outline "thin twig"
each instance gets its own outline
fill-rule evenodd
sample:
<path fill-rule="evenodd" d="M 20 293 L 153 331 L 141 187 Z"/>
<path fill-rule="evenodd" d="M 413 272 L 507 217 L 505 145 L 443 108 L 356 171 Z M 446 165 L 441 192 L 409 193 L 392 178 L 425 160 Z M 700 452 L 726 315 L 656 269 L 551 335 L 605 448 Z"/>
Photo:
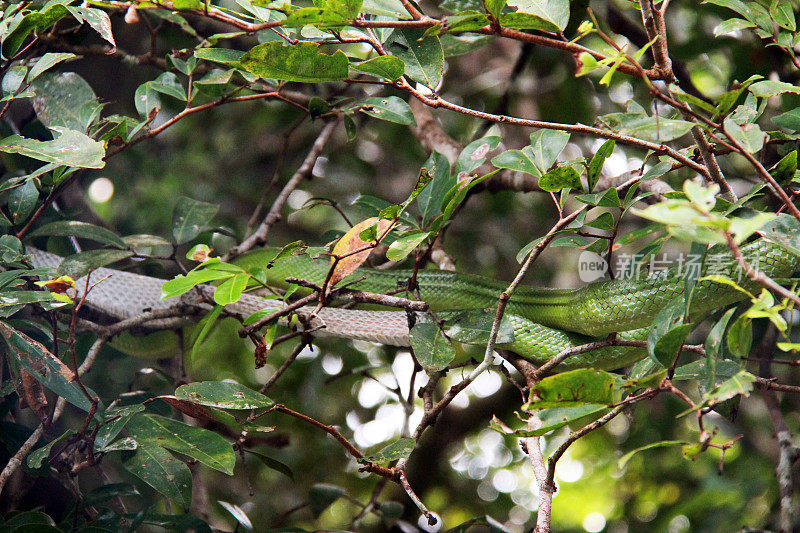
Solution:
<path fill-rule="evenodd" d="M 756 270 L 745 261 L 738 246 L 735 242 L 731 234 L 726 231 L 724 235 L 736 261 L 744 271 L 746 275 L 754 281 L 774 291 L 783 297 L 795 303 L 796 306 L 800 307 L 800 297 L 791 291 L 782 286 L 758 270 Z"/>
<path fill-rule="evenodd" d="M 241 243 L 230 250 L 225 256 L 224 260 L 228 261 L 265 242 L 270 229 L 281 217 L 281 212 L 290 195 L 300 184 L 303 180 L 311 176 L 315 164 L 337 127 L 342 118 L 338 118 L 326 124 L 315 141 L 299 168 L 283 188 L 275 200 L 266 216 L 257 229 Z"/>

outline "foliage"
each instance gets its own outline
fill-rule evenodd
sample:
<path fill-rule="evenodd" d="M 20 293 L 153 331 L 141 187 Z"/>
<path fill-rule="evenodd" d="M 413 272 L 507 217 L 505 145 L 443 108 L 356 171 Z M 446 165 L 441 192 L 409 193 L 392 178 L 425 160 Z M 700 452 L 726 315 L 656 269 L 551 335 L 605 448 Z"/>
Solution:
<path fill-rule="evenodd" d="M 795 3 L 788 0 L 708 0 L 704 3 L 456 0 L 420 4 L 407 0 L 331 0 L 264 2 L 54 0 L 0 5 L 0 183 L 0 333 L 3 348 L 0 369 L 0 529 L 19 531 L 414 529 L 464 531 L 728 530 L 741 527 L 793 530 L 800 526 L 791 469 L 797 407 L 795 279 L 772 279 L 752 267 L 740 250 L 758 238 L 800 256 L 797 151 L 800 111 Z M 639 362 L 624 369 L 536 370 L 524 356 L 497 348 L 514 342 L 515 330 L 499 290 L 495 308 L 436 314 L 419 307 L 415 283 L 419 270 L 454 263 L 462 270 L 513 281 L 504 292 L 514 293 L 523 273 L 543 286 L 577 282 L 569 265 L 598 260 L 606 276 L 636 272 L 679 277 L 683 293 L 662 308 L 641 337 L 584 338 L 560 357 L 592 357 L 592 349 L 621 345 L 639 348 Z M 318 337 L 292 302 L 331 306 L 334 296 L 399 307 L 409 319 L 408 348 Z M 87 294 L 103 292 L 109 266 L 165 278 L 161 294 L 175 304 L 129 318 L 93 308 Z M 411 268 L 409 277 L 385 295 L 353 294 L 360 269 L 384 258 Z M 299 274 L 277 291 L 268 274 L 277 262 L 305 255 L 332 261 L 323 280 Z M 722 252 L 737 269 L 700 276 L 697 269 L 660 269 L 666 255 L 687 254 L 708 266 Z M 691 308 L 701 286 L 739 295 L 739 303 L 698 316 Z M 256 313 L 234 314 L 228 306 L 255 291 L 272 291 Z M 54 251 L 65 259 L 35 268 L 27 245 Z M 268 261 L 249 262 L 247 252 L 262 244 L 279 246 Z M 196 326 L 179 330 L 174 318 L 194 318 Z"/>

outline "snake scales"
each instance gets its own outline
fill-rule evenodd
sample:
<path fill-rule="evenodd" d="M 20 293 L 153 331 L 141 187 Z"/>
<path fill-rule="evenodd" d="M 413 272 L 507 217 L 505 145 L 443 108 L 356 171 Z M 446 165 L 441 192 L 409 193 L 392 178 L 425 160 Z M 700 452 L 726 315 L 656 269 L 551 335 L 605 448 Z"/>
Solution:
<path fill-rule="evenodd" d="M 595 282 L 578 289 L 546 289 L 522 286 L 512 295 L 505 315 L 514 328 L 514 341 L 500 346 L 512 350 L 536 363 L 542 363 L 564 350 L 618 332 L 621 338 L 645 339 L 648 329 L 659 310 L 684 293 L 685 277 L 669 270 L 663 276 Z M 101 267 L 92 273 L 92 282 L 103 280 L 91 290 L 85 302 L 91 307 L 117 320 L 132 318 L 149 309 L 163 309 L 173 305 L 175 300 L 161 300 L 161 279 Z M 325 307 L 312 317 L 313 308 L 305 307 L 298 311 L 320 335 L 343 337 L 400 346 L 409 345 L 408 316 L 402 311 L 353 310 Z M 498 297 L 507 285 L 502 282 L 474 275 L 424 269 L 417 274 L 421 299 L 429 303 L 433 311 L 457 310 L 496 307 Z M 767 240 L 758 240 L 740 248 L 745 261 L 769 277 L 788 277 L 794 272 L 800 258 Z M 746 298 L 743 293 L 730 286 L 704 280 L 697 283 L 693 292 L 690 317 L 696 318 Z M 640 348 L 609 346 L 571 357 L 561 368 L 590 367 L 610 369 L 622 367 L 641 358 L 645 352 Z M 291 275 L 321 285 L 329 268 L 328 260 L 311 260 L 306 255 L 280 259 L 267 271 L 269 278 L 279 283 Z M 410 271 L 382 271 L 359 269 L 349 279 L 358 280 L 351 288 L 378 293 L 396 290 L 398 280 L 408 279 Z M 738 266 L 730 252 L 711 249 L 708 255 L 715 254 L 714 261 L 707 260 L 703 265 L 714 265 L 714 272 L 705 266 L 699 275 L 720 274 L 739 280 Z M 227 306 L 226 310 L 238 316 L 246 316 L 258 310 L 277 306 L 276 302 L 245 293 L 239 302 Z M 35 267 L 56 267 L 63 258 L 35 249 L 28 249 Z M 262 266 L 274 256 L 274 251 L 266 249 L 245 255 L 240 262 L 240 266 Z M 753 281 L 740 279 L 740 285 L 751 291 L 759 291 Z M 86 283 L 82 278 L 76 284 L 80 294 Z"/>

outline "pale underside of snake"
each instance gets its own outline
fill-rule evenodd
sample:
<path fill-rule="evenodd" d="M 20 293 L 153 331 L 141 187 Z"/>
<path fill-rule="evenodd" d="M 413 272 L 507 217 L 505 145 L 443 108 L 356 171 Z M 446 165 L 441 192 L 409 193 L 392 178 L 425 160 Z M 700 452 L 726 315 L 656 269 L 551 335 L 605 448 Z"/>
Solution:
<path fill-rule="evenodd" d="M 669 271 L 657 276 L 595 282 L 576 289 L 543 289 L 521 285 L 512 296 L 505 315 L 513 327 L 514 341 L 499 345 L 540 365 L 565 350 L 616 333 L 624 339 L 644 339 L 657 313 L 676 298 L 683 298 L 686 276 Z M 85 300 L 88 307 L 112 319 L 123 320 L 136 317 L 149 310 L 167 309 L 176 305 L 175 299 L 161 299 L 164 280 L 119 270 L 100 268 L 91 273 L 92 288 Z M 325 307 L 313 314 L 315 307 L 304 307 L 296 311 L 315 335 L 350 338 L 397 346 L 409 346 L 409 315 L 404 311 L 363 310 Z M 418 273 L 419 297 L 435 311 L 496 308 L 499 296 L 507 285 L 502 282 L 473 275 L 433 270 L 423 270 Z M 743 260 L 769 277 L 788 277 L 795 271 L 800 258 L 776 244 L 761 239 L 741 247 Z M 732 286 L 701 279 L 692 292 L 690 319 L 701 318 L 716 310 L 745 299 L 746 295 Z M 624 346 L 607 346 L 569 358 L 560 368 L 591 367 L 609 369 L 620 368 L 644 357 L 644 349 Z M 267 271 L 270 279 L 280 282 L 291 276 L 321 285 L 331 264 L 325 260 L 312 260 L 305 255 L 277 260 Z M 377 293 L 397 290 L 398 282 L 409 279 L 411 271 L 382 271 L 359 269 L 347 279 L 356 281 L 351 288 Z M 711 250 L 699 275 L 720 274 L 737 281 L 747 290 L 758 292 L 756 284 L 745 277 L 729 250 Z M 246 292 L 239 301 L 225 307 L 232 315 L 244 317 L 263 309 L 278 308 L 280 304 Z M 63 258 L 29 247 L 28 252 L 35 267 L 57 267 Z M 276 252 L 266 249 L 246 255 L 240 264 L 245 267 L 266 265 Z M 82 295 L 87 280 L 83 278 L 76 282 L 78 296 Z M 199 292 L 209 294 L 213 287 L 204 286 Z M 163 328 L 166 324 L 157 320 L 150 325 Z"/>

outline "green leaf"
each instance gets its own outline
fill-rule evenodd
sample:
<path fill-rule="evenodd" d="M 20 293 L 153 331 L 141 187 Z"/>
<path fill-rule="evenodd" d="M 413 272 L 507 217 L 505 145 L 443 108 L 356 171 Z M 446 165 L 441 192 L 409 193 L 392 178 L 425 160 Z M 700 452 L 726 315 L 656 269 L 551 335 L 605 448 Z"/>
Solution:
<path fill-rule="evenodd" d="M 343 122 L 344 122 L 346 132 L 348 139 L 348 143 L 356 139 L 358 134 L 357 127 L 354 120 L 349 114 L 345 114 Z"/>
<path fill-rule="evenodd" d="M 558 407 L 540 410 L 537 414 L 542 422 L 542 426 L 538 429 L 534 430 L 521 430 L 514 433 L 519 436 L 524 437 L 541 436 L 560 428 L 570 423 L 581 419 L 588 416 L 603 413 L 608 410 L 607 406 L 602 404 L 586 404 L 573 407 Z"/>
<path fill-rule="evenodd" d="M 396 19 L 400 19 L 409 18 L 408 13 L 403 6 L 400 0 L 363 0 L 362 12 L 369 14 L 390 17 Z"/>
<path fill-rule="evenodd" d="M 611 213 L 606 212 L 601 214 L 596 218 L 585 225 L 599 229 L 608 231 L 612 231 L 616 225 L 614 217 Z"/>
<path fill-rule="evenodd" d="M 179 387 L 175 392 L 175 397 L 202 405 L 226 409 L 253 409 L 270 407 L 275 403 L 265 396 L 249 388 L 234 382 L 212 381 L 205 381 L 201 382 L 195 382 Z"/>
<path fill-rule="evenodd" d="M 579 174 L 575 169 L 570 166 L 558 167 L 544 174 L 539 180 L 539 185 L 543 190 L 551 192 L 557 192 L 564 188 L 577 189 L 582 189 L 581 179 Z"/>
<path fill-rule="evenodd" d="M 798 167 L 798 163 L 797 150 L 793 150 L 787 154 L 777 163 L 772 167 L 769 171 L 772 176 L 780 185 L 785 186 L 789 184 L 794 177 Z M 772 217 L 773 220 L 776 217 Z"/>
<path fill-rule="evenodd" d="M 48 128 L 61 128 L 85 133 L 89 128 L 99 117 L 102 107 L 90 85 L 78 74 L 70 72 L 63 73 L 53 72 L 43 74 L 31 83 L 36 95 L 33 101 L 39 120 Z"/>
<path fill-rule="evenodd" d="M 435 323 L 431 322 L 423 322 L 415 324 L 410 333 L 410 343 L 416 357 L 419 362 L 425 370 L 434 372 L 443 370 L 452 362 L 456 355 L 455 349 L 450 341 L 444 337 Z"/>
<path fill-rule="evenodd" d="M 291 12 L 283 22 L 283 27 L 302 27 L 308 25 L 315 25 L 321 28 L 334 28 L 344 26 L 348 23 L 346 18 L 332 11 L 316 7 L 304 7 Z"/>
<path fill-rule="evenodd" d="M 27 77 L 27 81 L 31 82 L 37 78 L 37 77 L 57 64 L 64 61 L 77 57 L 75 54 L 66 52 L 59 52 L 55 53 L 49 52 L 41 56 L 30 70 Z"/>
<path fill-rule="evenodd" d="M 593 156 L 589 164 L 587 172 L 588 185 L 589 193 L 593 190 L 597 182 L 602 171 L 603 166 L 607 158 L 612 154 L 615 147 L 615 140 L 609 139 L 601 146 Z"/>
<path fill-rule="evenodd" d="M 172 233 L 177 244 L 183 244 L 195 238 L 202 232 L 208 229 L 208 225 L 214 217 L 219 209 L 219 205 L 204 202 L 185 197 L 179 197 L 173 211 Z"/>
<path fill-rule="evenodd" d="M 755 27 L 755 24 L 738 18 L 732 18 L 720 22 L 714 30 L 714 36 L 717 37 L 745 29 Z"/>
<path fill-rule="evenodd" d="M 0 142 L 0 151 L 10 153 L 16 153 L 42 161 L 68 166 L 84 168 L 103 168 L 105 164 L 104 160 L 105 152 L 103 144 L 77 131 L 52 128 L 57 136 L 53 141 L 40 141 L 15 135 L 7 137 Z"/>
<path fill-rule="evenodd" d="M 793 93 L 800 94 L 800 87 L 794 85 L 790 83 L 786 82 L 767 80 L 763 80 L 754 83 L 747 88 L 754 96 L 763 98 L 775 96 L 782 93 Z"/>
<path fill-rule="evenodd" d="M 762 227 L 762 232 L 765 239 L 787 249 L 796 255 L 800 255 L 800 222 L 791 215 L 783 213 L 777 216 L 773 221 L 769 222 Z"/>
<path fill-rule="evenodd" d="M 543 236 L 535 239 L 531 241 L 527 244 L 521 249 L 519 251 L 516 256 L 516 261 L 521 264 L 525 261 L 532 250 L 542 242 L 547 237 Z"/>
<path fill-rule="evenodd" d="M 244 511 L 239 506 L 222 500 L 218 500 L 218 503 L 235 518 L 238 524 L 237 530 L 239 525 L 246 531 L 252 531 L 254 530 L 252 522 Z"/>
<path fill-rule="evenodd" d="M 362 6 L 362 0 L 314 0 L 314 5 L 316 6 L 337 14 L 346 19 L 356 19 L 361 10 Z"/>
<path fill-rule="evenodd" d="M 42 512 L 34 511 L 15 512 L 7 513 L 2 524 L 8 533 L 59 533 L 64 530 L 56 528 L 53 519 L 48 515 Z"/>
<path fill-rule="evenodd" d="M 570 15 L 569 0 L 508 0 L 507 4 L 512 7 L 517 7 L 517 14 L 525 14 L 533 16 L 542 20 L 544 26 L 529 29 L 538 29 L 555 33 L 562 31 L 566 28 Z M 501 16 L 501 25 L 504 25 Z"/>
<path fill-rule="evenodd" d="M 605 191 L 592 194 L 575 195 L 575 199 L 588 205 L 603 207 L 612 207 L 621 208 L 622 206 L 617 190 L 614 187 Z"/>
<path fill-rule="evenodd" d="M 95 440 L 95 450 L 106 449 L 134 415 L 140 412 L 144 411 L 145 407 L 139 403 L 120 407 L 111 407 L 104 412 L 104 423 L 98 430 Z"/>
<path fill-rule="evenodd" d="M 2 92 L 6 97 L 10 97 L 16 94 L 21 94 L 31 95 L 30 91 L 26 91 L 25 93 L 18 93 L 28 74 L 28 68 L 22 65 L 14 65 L 8 69 L 2 80 Z"/>
<path fill-rule="evenodd" d="M 682 297 L 672 301 L 657 314 L 653 322 L 653 326 L 648 336 L 647 342 L 648 354 L 665 367 L 670 367 L 674 361 L 679 349 L 693 328 L 693 324 L 683 324 L 684 304 Z"/>
<path fill-rule="evenodd" d="M 180 101 L 187 101 L 187 96 L 185 90 L 175 74 L 171 72 L 166 72 L 158 76 L 155 80 L 147 82 L 147 90 L 151 90 L 174 98 Z"/>
<path fill-rule="evenodd" d="M 573 236 L 569 236 L 557 238 L 552 241 L 550 245 L 552 247 L 585 247 L 590 245 L 594 242 L 589 238 L 578 235 Z"/>
<path fill-rule="evenodd" d="M 757 124 L 751 123 L 740 125 L 729 117 L 724 120 L 724 125 L 725 131 L 733 141 L 738 143 L 747 151 L 754 154 L 762 149 L 767 138 L 767 134 L 763 132 Z"/>
<path fill-rule="evenodd" d="M 41 344 L 3 322 L 0 322 L 0 333 L 5 341 L 8 349 L 4 352 L 44 386 L 80 409 L 88 412 L 91 408 L 91 402 L 84 394 L 79 386 L 74 380 L 75 373 Z"/>
<path fill-rule="evenodd" d="M 655 448 L 664 447 L 684 446 L 689 443 L 682 441 L 660 441 L 658 442 L 648 444 L 635 449 L 627 453 L 618 460 L 618 468 L 624 469 L 627 464 L 633 456 L 639 452 Z"/>
<path fill-rule="evenodd" d="M 609 404 L 615 401 L 614 387 L 615 379 L 613 375 L 605 371 L 587 368 L 569 371 L 545 378 L 536 385 L 534 390 L 539 399 L 530 403 L 530 408 L 571 407 L 589 404 Z"/>
<path fill-rule="evenodd" d="M 316 518 L 338 499 L 347 495 L 347 491 L 343 488 L 336 485 L 328 484 L 316 484 L 310 488 L 308 500 L 313 514 Z"/>
<path fill-rule="evenodd" d="M 772 117 L 772 122 L 782 128 L 795 132 L 800 131 L 800 107 L 798 107 L 779 115 Z"/>
<path fill-rule="evenodd" d="M 492 176 L 497 171 L 466 181 L 462 181 L 456 184 L 445 196 L 442 209 L 442 214 L 441 218 L 436 220 L 444 221 L 448 221 L 453 214 L 456 208 L 465 200 L 467 195 L 473 188 Z M 438 231 L 435 221 L 430 229 L 434 232 Z"/>
<path fill-rule="evenodd" d="M 484 0 L 484 5 L 486 12 L 495 17 L 498 18 L 506 4 L 506 0 Z"/>
<path fill-rule="evenodd" d="M 591 54 L 587 52 L 582 52 L 578 55 L 578 59 L 577 63 L 579 68 L 576 74 L 577 77 L 584 76 L 598 69 L 602 68 L 602 66 L 596 58 Z"/>
<path fill-rule="evenodd" d="M 485 14 L 477 11 L 465 11 L 452 15 L 450 15 L 442 19 L 442 25 L 430 28 L 429 31 L 435 30 L 454 32 L 472 32 L 489 25 L 489 20 Z"/>
<path fill-rule="evenodd" d="M 194 51 L 194 56 L 199 59 L 225 64 L 235 64 L 239 62 L 245 54 L 240 50 L 225 48 L 199 48 Z"/>
<path fill-rule="evenodd" d="M 646 140 L 657 141 L 671 141 L 683 136 L 694 127 L 694 123 L 687 121 L 662 117 L 649 116 L 638 110 L 634 112 L 622 113 L 614 113 L 601 117 L 614 131 Z"/>
<path fill-rule="evenodd" d="M 793 10 L 792 3 L 788 0 L 781 0 L 772 3 L 770 7 L 770 14 L 773 20 L 781 27 L 793 32 L 797 29 L 795 17 Z"/>
<path fill-rule="evenodd" d="M 498 136 L 487 136 L 471 142 L 462 150 L 457 159 L 454 170 L 456 175 L 464 172 L 469 173 L 478 168 L 485 162 L 487 154 L 492 150 L 496 149 L 502 139 Z"/>
<path fill-rule="evenodd" d="M 128 432 L 140 446 L 159 446 L 189 456 L 214 469 L 232 476 L 236 458 L 232 445 L 223 437 L 209 430 L 193 426 L 168 418 L 151 414 L 140 414 L 133 417 L 126 426 Z"/>
<path fill-rule="evenodd" d="M 26 460 L 26 464 L 29 468 L 36 469 L 41 467 L 45 460 L 49 459 L 50 452 L 55 445 L 65 441 L 77 433 L 74 429 L 67 429 L 63 434 L 41 447 L 35 450 L 29 454 Z"/>
<path fill-rule="evenodd" d="M 566 146 L 569 141 L 571 134 L 560 130 L 544 129 L 540 129 L 530 135 L 530 144 L 536 165 L 542 173 L 546 172 L 556 161 L 558 156 Z"/>
<path fill-rule="evenodd" d="M 223 306 L 236 302 L 240 299 L 250 279 L 250 275 L 246 273 L 240 273 L 232 276 L 219 285 L 214 292 L 214 300 L 218 305 Z"/>
<path fill-rule="evenodd" d="M 77 279 L 85 275 L 91 270 L 128 258 L 134 255 L 132 251 L 122 250 L 91 250 L 72 255 L 64 259 L 57 269 L 57 273 L 61 275 L 68 275 Z M 99 282 L 101 278 L 98 277 L 92 281 Z"/>
<path fill-rule="evenodd" d="M 364 99 L 360 104 L 360 111 L 370 116 L 384 120 L 404 125 L 417 125 L 413 113 L 409 105 L 403 100 L 396 96 L 389 96 L 387 97 L 373 97 Z"/>
<path fill-rule="evenodd" d="M 505 13 L 500 14 L 499 21 L 500 25 L 504 27 L 514 29 L 537 30 L 553 33 L 558 33 L 558 27 L 551 22 L 537 15 L 519 12 Z"/>
<path fill-rule="evenodd" d="M 797 352 L 800 348 L 800 343 L 784 342 L 775 343 L 779 349 L 786 352 Z"/>
<path fill-rule="evenodd" d="M 474 309 L 456 313 L 454 317 L 446 320 L 448 326 L 447 333 L 450 338 L 458 342 L 469 344 L 487 344 L 490 338 L 491 331 L 495 316 L 495 309 Z M 500 324 L 496 341 L 497 344 L 508 344 L 514 342 L 514 326 L 505 316 Z"/>
<path fill-rule="evenodd" d="M 131 483 L 114 483 L 103 485 L 91 490 L 85 494 L 80 503 L 79 509 L 83 509 L 99 505 L 120 497 L 139 496 L 139 492 Z"/>
<path fill-rule="evenodd" d="M 430 236 L 430 232 L 413 231 L 398 238 L 390 245 L 386 253 L 387 258 L 393 261 L 401 261 Z"/>
<path fill-rule="evenodd" d="M 329 55 L 319 52 L 317 43 L 302 42 L 292 45 L 285 46 L 282 41 L 274 41 L 255 46 L 245 53 L 240 62 L 244 69 L 262 78 L 270 78 L 287 81 L 314 83 L 330 81 L 339 81 L 348 77 L 348 69 L 349 63 L 345 54 L 340 49 Z"/>
<path fill-rule="evenodd" d="M 12 235 L 2 235 L 0 238 L 0 262 L 9 263 L 19 261 L 23 256 L 23 250 L 22 245 L 18 238 L 17 238 Z"/>
<path fill-rule="evenodd" d="M 718 360 L 724 359 L 723 342 L 723 338 L 729 322 L 736 309 L 730 309 L 713 325 L 704 344 L 706 352 L 707 387 L 710 388 L 716 385 L 717 377 L 716 366 Z"/>
<path fill-rule="evenodd" d="M 398 28 L 392 32 L 386 43 L 387 50 L 394 56 L 402 60 L 405 66 L 405 74 L 414 80 L 436 90 L 442 78 L 444 67 L 444 54 L 438 37 L 434 36 L 424 37 L 424 29 Z"/>
<path fill-rule="evenodd" d="M 7 29 L 8 33 L 4 36 L 2 44 L 2 54 L 4 58 L 10 58 L 16 53 L 27 37 L 32 31 L 37 35 L 49 28 L 59 20 L 68 15 L 67 7 L 59 3 L 49 2 L 43 6 L 41 11 L 33 11 L 26 14 L 22 18 L 17 18 L 19 15 L 11 19 Z M 13 24 L 17 22 L 16 26 Z"/>
<path fill-rule="evenodd" d="M 676 369 L 672 379 L 676 381 L 696 379 L 708 376 L 707 362 L 703 360 L 696 360 L 684 365 L 680 366 Z M 738 373 L 741 368 L 740 364 L 731 360 L 718 360 L 716 363 L 716 374 L 717 378 L 728 379 Z"/>
<path fill-rule="evenodd" d="M 10 214 L 15 225 L 25 221 L 33 211 L 38 200 L 39 192 L 35 184 L 34 180 L 27 180 L 20 185 L 13 188 L 6 193 L 7 200 Z"/>
<path fill-rule="evenodd" d="M 54 302 L 56 301 L 52 294 L 46 291 L 15 291 L 4 291 L 0 292 L 0 309 L 11 308 L 16 308 L 20 306 L 32 303 L 47 302 Z"/>
<path fill-rule="evenodd" d="M 53 222 L 40 227 L 30 233 L 30 237 L 37 236 L 72 236 L 85 239 L 120 248 L 126 248 L 126 244 L 121 238 L 111 231 L 105 228 L 84 222 L 76 221 L 65 221 Z"/>
<path fill-rule="evenodd" d="M 491 162 L 495 167 L 508 169 L 522 172 L 533 175 L 538 177 L 542 175 L 541 171 L 537 168 L 534 162 L 535 157 L 531 146 L 527 146 L 521 150 L 508 150 L 494 157 Z"/>
<path fill-rule="evenodd" d="M 85 21 L 93 29 L 105 40 L 116 48 L 116 43 L 113 36 L 111 23 L 109 15 L 101 9 L 67 6 L 67 8 L 74 17 L 81 22 Z"/>
<path fill-rule="evenodd" d="M 127 451 L 136 450 L 139 445 L 134 439 L 129 437 L 124 437 L 126 438 L 119 439 L 97 450 L 99 452 L 107 453 L 114 451 Z"/>
<path fill-rule="evenodd" d="M 165 299 L 182 295 L 197 285 L 211 281 L 230 278 L 234 274 L 224 271 L 209 269 L 192 270 L 185 275 L 178 275 L 173 279 L 165 282 L 162 286 L 162 294 L 161 298 Z"/>
<path fill-rule="evenodd" d="M 189 361 L 194 361 L 200 346 L 208 336 L 212 330 L 224 308 L 223 305 L 218 304 L 198 322 L 197 327 L 193 330 L 191 339 L 190 340 L 191 349 L 188 358 Z"/>
<path fill-rule="evenodd" d="M 157 491 L 187 510 L 191 504 L 192 490 L 192 478 L 188 467 L 162 447 L 148 444 L 140 444 L 132 455 L 123 460 L 123 467 L 149 485 Z"/>
<path fill-rule="evenodd" d="M 757 378 L 744 370 L 740 370 L 737 374 L 722 383 L 707 393 L 703 395 L 703 402 L 686 411 L 682 412 L 677 416 L 682 416 L 690 412 L 698 410 L 705 407 L 712 407 L 718 404 L 740 395 L 744 396 L 748 396 L 753 389 L 753 385 L 757 380 Z"/>
<path fill-rule="evenodd" d="M 753 343 L 753 322 L 749 317 L 741 316 L 731 325 L 731 327 L 728 331 L 728 348 L 735 357 L 747 357 L 750 353 L 750 348 Z"/>
<path fill-rule="evenodd" d="M 422 216 L 423 228 L 434 217 L 440 214 L 445 197 L 448 193 L 456 184 L 456 178 L 450 173 L 450 164 L 446 157 L 434 150 L 424 164 L 422 168 L 427 170 L 432 177 L 430 184 L 423 190 L 419 194 L 416 199 L 419 210 Z"/>
<path fill-rule="evenodd" d="M 140 524 L 151 525 L 170 531 L 195 531 L 198 533 L 212 533 L 211 527 L 203 520 L 189 513 L 173 515 L 169 514 L 160 514 L 142 511 L 133 516 L 141 520 Z M 130 530 L 140 529 L 138 524 Z"/>
<path fill-rule="evenodd" d="M 387 463 L 404 457 L 408 457 L 413 451 L 416 446 L 414 439 L 408 438 L 402 438 L 386 446 L 373 455 L 367 457 L 361 461 L 380 464 Z"/>
<path fill-rule="evenodd" d="M 391 81 L 395 81 L 404 75 L 405 70 L 405 66 L 402 60 L 398 57 L 388 56 L 379 56 L 360 63 L 351 63 L 350 67 L 356 70 L 377 76 Z"/>
<path fill-rule="evenodd" d="M 290 479 L 294 481 L 294 476 L 290 467 L 283 463 L 275 459 L 249 449 L 245 449 L 245 451 L 257 457 L 265 466 L 286 476 Z"/>

